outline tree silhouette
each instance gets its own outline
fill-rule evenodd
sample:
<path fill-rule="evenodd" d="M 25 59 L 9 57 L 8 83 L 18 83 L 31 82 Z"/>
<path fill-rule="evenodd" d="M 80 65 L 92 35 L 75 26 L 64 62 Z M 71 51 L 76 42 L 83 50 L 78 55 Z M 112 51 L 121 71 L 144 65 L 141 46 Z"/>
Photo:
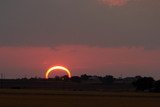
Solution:
<path fill-rule="evenodd" d="M 81 78 L 78 76 L 73 76 L 72 78 L 71 76 L 71 81 L 74 82 L 80 83 L 81 82 Z"/>
<path fill-rule="evenodd" d="M 160 92 L 160 80 L 159 80 L 155 82 L 154 89 L 155 87 L 154 91 L 156 92 Z"/>
<path fill-rule="evenodd" d="M 81 80 L 87 81 L 91 76 L 87 75 L 88 74 L 85 74 L 81 75 L 80 79 L 81 77 Z"/>
<path fill-rule="evenodd" d="M 139 78 L 137 81 L 133 82 L 133 85 L 137 88 L 135 89 L 143 91 L 146 90 L 151 90 L 149 89 L 153 88 L 154 80 L 152 77 L 142 77 L 144 78 Z"/>
<path fill-rule="evenodd" d="M 110 75 L 106 75 L 106 76 L 101 78 L 101 80 L 103 84 L 108 84 L 106 85 L 111 84 L 114 82 L 114 77 Z"/>

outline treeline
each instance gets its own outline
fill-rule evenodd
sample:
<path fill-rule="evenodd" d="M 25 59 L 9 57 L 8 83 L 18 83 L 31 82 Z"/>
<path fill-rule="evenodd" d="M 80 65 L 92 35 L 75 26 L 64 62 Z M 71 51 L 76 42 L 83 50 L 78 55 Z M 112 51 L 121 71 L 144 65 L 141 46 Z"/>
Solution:
<path fill-rule="evenodd" d="M 153 92 L 160 92 L 160 80 L 154 80 L 154 78 L 150 77 L 145 77 L 137 76 L 133 77 L 119 78 L 115 78 L 111 75 L 107 75 L 103 77 L 99 76 L 90 76 L 85 74 L 83 75 L 79 76 L 81 77 L 77 76 L 73 76 L 71 79 L 71 81 L 76 82 L 88 81 L 89 79 L 93 80 L 96 79 L 94 80 L 98 79 L 103 83 L 101 84 L 107 85 L 111 85 L 115 83 L 128 84 L 126 83 L 130 84 L 131 83 L 136 89 L 136 91 L 140 91 Z"/>
<path fill-rule="evenodd" d="M 137 80 L 133 82 L 133 84 L 136 88 L 137 91 L 141 91 L 152 92 L 160 92 L 160 80 L 155 81 L 152 77 L 142 77 Z"/>
<path fill-rule="evenodd" d="M 46 79 L 42 78 L 36 78 L 38 77 L 32 78 L 25 78 L 17 79 L 3 80 L 1 79 L 0 85 L 3 86 L 7 87 L 7 83 L 8 85 L 19 84 L 16 86 L 23 86 L 23 84 L 28 84 L 27 87 L 29 87 L 34 84 L 35 87 L 35 85 L 44 87 L 51 86 L 56 87 L 53 85 L 57 84 L 56 86 L 60 85 L 58 84 L 66 85 L 61 83 L 66 83 L 68 86 L 68 83 L 70 83 L 70 87 L 75 87 L 75 85 L 76 83 L 79 87 L 80 88 L 84 86 L 88 88 L 89 88 L 92 86 L 98 87 L 102 89 L 102 90 L 105 89 L 109 88 L 112 90 L 119 89 L 119 90 L 123 88 L 124 89 L 130 90 L 133 87 L 135 91 L 155 92 L 160 92 L 160 80 L 155 80 L 151 77 L 143 77 L 139 76 L 122 78 L 115 78 L 115 77 L 111 75 L 107 75 L 103 77 L 101 76 L 95 76 L 84 74 L 80 76 L 73 76 L 70 78 L 69 79 L 67 75 L 63 76 L 56 76 L 53 78 Z M 40 85 L 37 85 L 38 84 Z M 43 85 L 44 84 L 46 85 Z"/>

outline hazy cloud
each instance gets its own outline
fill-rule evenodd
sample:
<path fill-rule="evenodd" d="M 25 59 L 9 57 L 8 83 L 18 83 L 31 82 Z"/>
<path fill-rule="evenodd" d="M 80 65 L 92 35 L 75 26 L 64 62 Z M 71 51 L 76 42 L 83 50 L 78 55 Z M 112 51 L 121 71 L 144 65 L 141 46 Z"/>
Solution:
<path fill-rule="evenodd" d="M 127 4 L 127 2 L 132 0 L 99 0 L 100 3 L 105 4 L 110 6 L 122 6 L 124 5 Z M 133 0 L 132 1 L 133 1 Z"/>
<path fill-rule="evenodd" d="M 137 46 L 149 48 L 160 48 L 160 19 L 160 9 L 159 11 L 160 4 L 160 0 L 143 0 L 140 2 L 131 2 L 135 0 L 100 0 L 104 2 L 109 3 L 109 5 L 104 6 L 100 4 L 98 0 L 1 0 L 0 3 L 0 45 L 3 46 L 50 46 L 66 44 L 73 44 L 92 45 L 96 46 L 119 47 L 123 46 L 124 47 Z M 110 5 L 122 5 L 120 6 L 115 6 L 111 7 Z"/>

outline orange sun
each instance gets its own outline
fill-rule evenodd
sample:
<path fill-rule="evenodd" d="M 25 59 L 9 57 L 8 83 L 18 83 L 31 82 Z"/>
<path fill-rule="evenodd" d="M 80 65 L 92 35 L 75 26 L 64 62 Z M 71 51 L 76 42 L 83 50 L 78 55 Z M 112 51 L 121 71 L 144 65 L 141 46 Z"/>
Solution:
<path fill-rule="evenodd" d="M 46 73 L 45 76 L 45 77 L 47 80 L 50 72 L 56 70 L 62 70 L 66 72 L 69 78 L 71 78 L 71 74 L 69 70 L 65 67 L 61 66 L 54 66 L 50 68 L 49 68 Z"/>

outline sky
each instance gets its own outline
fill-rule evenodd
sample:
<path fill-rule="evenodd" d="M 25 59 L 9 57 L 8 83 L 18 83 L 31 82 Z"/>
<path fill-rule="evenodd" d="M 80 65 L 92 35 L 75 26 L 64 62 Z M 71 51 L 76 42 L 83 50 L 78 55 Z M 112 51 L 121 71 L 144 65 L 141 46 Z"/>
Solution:
<path fill-rule="evenodd" d="M 72 75 L 79 75 L 83 74 L 98 75 L 102 76 L 107 75 L 112 75 L 116 77 L 137 76 L 135 75 L 147 76 L 151 76 L 157 79 L 160 79 L 160 26 L 160 0 L 1 0 L 0 3 L 0 73 L 6 76 L 5 78 L 38 77 L 44 77 L 46 70 L 50 67 L 56 65 L 62 65 L 71 70 Z"/>

